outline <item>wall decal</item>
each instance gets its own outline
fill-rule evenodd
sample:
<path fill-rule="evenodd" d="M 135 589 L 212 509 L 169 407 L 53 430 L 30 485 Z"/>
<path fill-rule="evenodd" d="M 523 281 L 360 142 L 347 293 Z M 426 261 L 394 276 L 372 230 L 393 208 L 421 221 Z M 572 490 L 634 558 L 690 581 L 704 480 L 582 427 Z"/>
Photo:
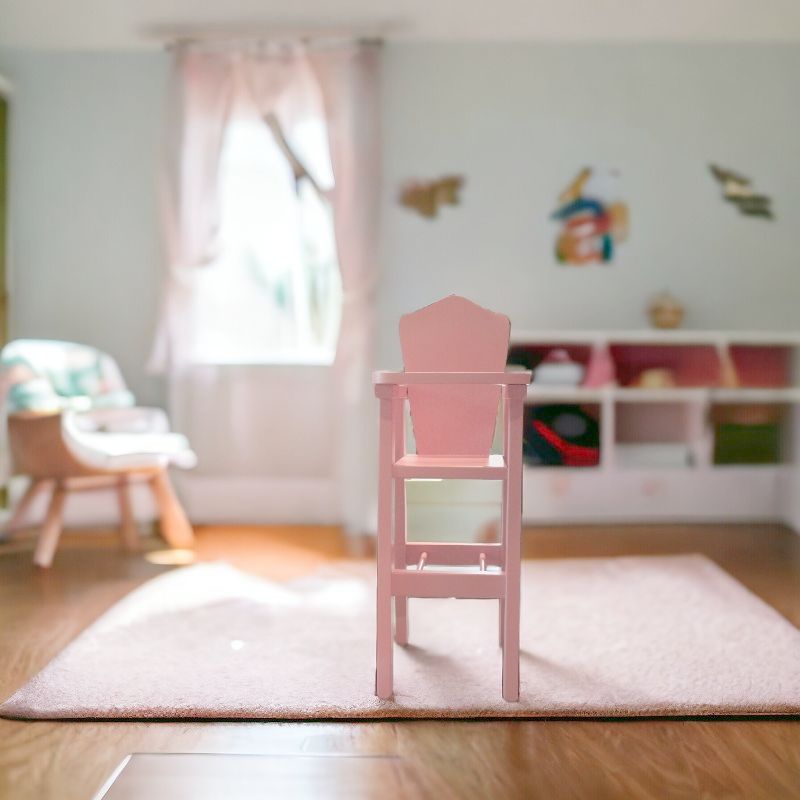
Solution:
<path fill-rule="evenodd" d="M 563 223 L 555 244 L 555 255 L 558 262 L 563 264 L 578 265 L 593 263 L 608 263 L 613 260 L 617 246 L 627 239 L 629 230 L 629 216 L 628 207 L 619 197 L 619 174 L 617 170 L 585 167 L 558 197 L 559 208 L 551 215 L 553 219 Z"/>
<path fill-rule="evenodd" d="M 737 173 L 713 164 L 709 164 L 710 171 L 722 187 L 724 199 L 736 205 L 741 213 L 747 216 L 757 216 L 768 219 L 774 218 L 771 208 L 771 198 L 767 195 L 756 193 L 751 184 L 751 180 Z"/>
<path fill-rule="evenodd" d="M 417 211 L 421 215 L 428 218 L 433 218 L 437 216 L 440 207 L 444 205 L 458 205 L 460 201 L 459 193 L 464 184 L 463 176 L 447 175 L 435 180 L 427 181 L 409 181 L 402 187 L 399 200 L 400 204 L 407 208 Z"/>

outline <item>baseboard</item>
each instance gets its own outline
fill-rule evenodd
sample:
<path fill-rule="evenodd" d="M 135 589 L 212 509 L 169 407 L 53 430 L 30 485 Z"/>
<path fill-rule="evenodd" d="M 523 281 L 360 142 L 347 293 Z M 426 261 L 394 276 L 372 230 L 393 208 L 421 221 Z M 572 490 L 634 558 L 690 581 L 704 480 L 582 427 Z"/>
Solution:
<path fill-rule="evenodd" d="M 172 479 L 192 524 L 338 524 L 340 517 L 339 497 L 334 480 L 327 479 L 289 479 L 205 476 L 188 473 L 172 473 Z M 115 491 L 108 489 L 69 493 L 64 510 L 64 523 L 67 528 L 87 528 L 116 526 L 119 521 L 119 512 Z M 135 483 L 131 488 L 131 501 L 135 519 L 141 524 L 154 521 L 158 515 L 149 486 Z M 49 498 L 44 496 L 36 499 L 29 512 L 27 524 L 38 525 L 44 519 Z M 14 479 L 11 488 L 11 506 L 21 495 L 27 483 L 26 479 Z"/>
<path fill-rule="evenodd" d="M 735 474 L 746 482 L 725 486 L 727 491 L 691 497 L 682 481 L 664 496 L 637 497 L 639 487 L 630 484 L 622 494 L 618 485 L 597 475 L 601 485 L 576 479 L 563 483 L 559 475 L 554 486 L 526 480 L 524 523 L 531 525 L 643 523 L 783 522 L 800 532 L 800 502 L 794 491 L 794 474 L 770 475 L 759 469 L 747 475 Z M 334 479 L 206 476 L 193 473 L 177 473 L 172 476 L 191 521 L 196 524 L 339 524 L 341 519 L 340 496 Z M 473 491 L 449 491 L 436 502 L 426 502 L 426 493 L 434 490 L 424 484 L 409 511 L 412 528 L 449 538 L 452 527 L 470 535 L 484 528 L 493 517 L 499 518 L 499 507 Z M 110 490 L 70 493 L 64 512 L 66 527 L 106 527 L 118 524 L 119 514 L 115 493 Z M 134 485 L 131 492 L 133 511 L 138 523 L 152 522 L 158 515 L 148 486 Z M 29 524 L 38 524 L 44 517 L 48 498 L 41 496 L 30 510 Z M 12 484 L 12 501 L 24 491 L 25 480 L 15 479 Z M 667 488 L 673 481 L 664 479 Z"/>

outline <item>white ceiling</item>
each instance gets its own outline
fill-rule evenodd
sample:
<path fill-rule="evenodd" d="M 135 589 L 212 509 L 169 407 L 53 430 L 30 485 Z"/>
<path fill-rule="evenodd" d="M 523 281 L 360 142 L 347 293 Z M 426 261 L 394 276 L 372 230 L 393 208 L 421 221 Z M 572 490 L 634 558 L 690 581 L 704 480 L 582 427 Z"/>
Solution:
<path fill-rule="evenodd" d="M 491 41 L 504 40 L 552 41 L 800 41 L 800 0 L 126 0 L 0 0 L 0 45 L 19 47 L 108 49 L 159 46 L 158 30 L 233 30 L 263 34 L 275 28 L 352 28 L 365 32 L 374 29 L 388 38 Z"/>

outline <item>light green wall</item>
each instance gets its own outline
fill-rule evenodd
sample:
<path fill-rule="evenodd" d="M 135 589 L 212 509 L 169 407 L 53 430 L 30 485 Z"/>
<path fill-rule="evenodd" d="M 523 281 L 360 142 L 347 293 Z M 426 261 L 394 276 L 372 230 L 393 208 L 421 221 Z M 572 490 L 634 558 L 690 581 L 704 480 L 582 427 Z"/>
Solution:
<path fill-rule="evenodd" d="M 9 116 L 8 100 L 0 93 L 0 343 L 5 343 L 7 330 L 6 280 L 8 241 L 8 227 L 7 223 L 8 215 L 8 136 L 7 136 Z"/>
<path fill-rule="evenodd" d="M 451 292 L 462 292 L 491 307 L 507 311 L 517 327 L 641 327 L 647 324 L 643 311 L 651 295 L 667 287 L 686 303 L 688 328 L 800 328 L 800 101 L 800 45 L 632 44 L 628 45 L 410 44 L 387 47 L 384 68 L 385 185 L 382 248 L 384 279 L 381 286 L 382 362 L 397 362 L 396 323 L 400 314 Z M 622 171 L 622 191 L 630 209 L 631 233 L 612 267 L 556 267 L 552 253 L 556 227 L 549 219 L 559 193 L 583 165 L 609 165 Z M 461 207 L 447 208 L 432 222 L 396 206 L 397 187 L 405 179 L 433 177 L 454 172 L 466 177 Z M 776 222 L 745 218 L 723 200 L 707 168 L 710 161 L 742 171 L 774 199 Z"/>
<path fill-rule="evenodd" d="M 643 307 L 651 294 L 669 286 L 688 306 L 687 326 L 798 328 L 797 300 L 800 295 L 800 105 L 797 101 L 800 45 L 570 45 L 425 43 L 387 45 L 384 50 L 384 174 L 379 303 L 382 364 L 397 362 L 396 323 L 401 313 L 455 290 L 509 313 L 516 326 L 636 327 L 644 324 Z M 166 105 L 170 59 L 164 52 L 110 53 L 0 52 L 0 69 L 16 86 L 11 127 L 12 335 L 67 337 L 99 344 L 117 355 L 135 391 L 145 403 L 164 400 L 162 384 L 144 371 L 156 316 L 162 270 L 156 186 L 157 157 Z M 557 268 L 552 259 L 554 229 L 548 218 L 559 190 L 587 162 L 619 167 L 631 215 L 631 236 L 613 267 Z M 434 177 L 450 171 L 466 175 L 463 203 L 430 222 L 396 205 L 397 188 L 405 179 Z M 743 218 L 722 199 L 706 168 L 710 159 L 742 171 L 775 198 L 775 223 Z"/>
<path fill-rule="evenodd" d="M 10 132 L 11 168 L 10 218 L 11 226 L 10 317 L 11 335 L 71 339 L 103 347 L 116 357 L 141 403 L 163 403 L 165 394 L 161 380 L 147 374 L 145 367 L 156 317 L 162 271 L 157 192 L 157 164 L 163 126 L 169 63 L 164 53 L 52 53 L 44 51 L 0 51 L 0 70 L 15 86 Z"/>

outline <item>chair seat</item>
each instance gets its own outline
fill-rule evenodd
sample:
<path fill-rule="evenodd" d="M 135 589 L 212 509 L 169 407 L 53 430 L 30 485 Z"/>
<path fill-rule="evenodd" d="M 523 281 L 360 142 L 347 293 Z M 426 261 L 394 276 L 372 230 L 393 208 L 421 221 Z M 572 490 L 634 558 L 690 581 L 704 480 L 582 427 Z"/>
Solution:
<path fill-rule="evenodd" d="M 411 478 L 472 479 L 501 480 L 507 476 L 506 462 L 502 455 L 494 454 L 487 457 L 453 456 L 421 456 L 416 454 L 403 456 L 393 464 L 392 473 L 394 477 L 407 479 Z"/>
<path fill-rule="evenodd" d="M 103 471 L 115 471 L 124 472 L 130 470 L 164 467 L 172 465 L 184 468 L 190 468 L 196 465 L 197 459 L 184 436 L 176 433 L 148 434 L 104 433 L 82 433 L 80 438 L 68 438 L 66 442 L 76 457 L 87 466 Z"/>
<path fill-rule="evenodd" d="M 114 415 L 110 416 L 107 427 L 113 432 L 100 431 L 92 426 L 98 419 L 69 412 L 63 415 L 62 432 L 65 443 L 75 457 L 88 467 L 102 471 L 124 472 L 129 470 L 158 469 L 172 465 L 184 468 L 194 467 L 197 459 L 184 435 L 163 430 L 167 426 L 166 417 L 161 421 L 158 415 L 140 413 L 139 417 L 146 421 L 149 417 L 154 424 L 152 432 L 136 432 L 136 409 L 126 409 L 125 415 L 130 423 L 132 432 L 127 432 L 119 419 L 121 430 L 114 430 Z M 152 411 L 141 408 L 141 412 Z"/>

